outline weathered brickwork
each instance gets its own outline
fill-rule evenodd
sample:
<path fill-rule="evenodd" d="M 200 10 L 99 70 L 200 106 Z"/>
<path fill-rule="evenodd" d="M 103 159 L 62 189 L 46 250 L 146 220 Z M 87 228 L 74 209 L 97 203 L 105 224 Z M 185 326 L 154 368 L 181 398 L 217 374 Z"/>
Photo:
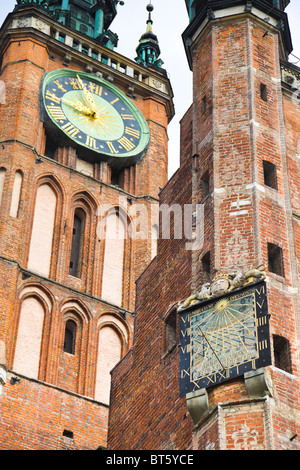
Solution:
<path fill-rule="evenodd" d="M 109 448 L 140 449 L 299 449 L 299 332 L 299 196 L 297 188 L 299 182 L 300 126 L 299 105 L 293 100 L 291 90 L 282 81 L 280 59 L 284 60 L 279 32 L 251 14 L 236 14 L 225 19 L 211 21 L 198 35 L 191 49 L 194 81 L 193 105 L 181 121 L 181 167 L 161 193 L 161 203 L 166 200 L 186 204 L 191 202 L 204 204 L 204 245 L 199 251 L 189 253 L 179 240 L 160 240 L 157 257 L 139 279 L 138 287 L 136 327 L 134 344 L 127 356 L 113 371 L 112 407 L 110 411 Z M 270 377 L 271 395 L 254 399 L 249 395 L 243 377 L 208 389 L 208 411 L 196 426 L 192 421 L 184 398 L 179 398 L 179 346 L 169 352 L 163 349 L 166 325 L 163 321 L 172 308 L 176 310 L 176 301 L 187 297 L 191 289 L 199 289 L 205 278 L 202 259 L 210 252 L 210 279 L 216 274 L 266 265 L 271 337 L 272 365 L 266 369 Z M 277 336 L 289 340 L 291 368 L 284 370 L 277 362 L 275 342 Z M 270 263 L 270 243 L 280 248 L 283 271 L 273 272 Z M 265 169 L 269 168 L 265 162 L 271 163 L 276 169 L 277 184 L 272 186 Z M 117 407 L 124 393 L 127 399 L 123 409 Z M 125 429 L 133 426 L 133 433 L 126 434 Z"/>

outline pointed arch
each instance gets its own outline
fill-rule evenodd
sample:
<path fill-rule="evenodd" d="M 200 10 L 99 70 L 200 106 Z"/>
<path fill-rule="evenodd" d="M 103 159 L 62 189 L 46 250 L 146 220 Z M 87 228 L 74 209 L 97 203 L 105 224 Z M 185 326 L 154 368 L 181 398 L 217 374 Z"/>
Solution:
<path fill-rule="evenodd" d="M 297 155 L 300 159 L 300 136 L 297 141 Z"/>

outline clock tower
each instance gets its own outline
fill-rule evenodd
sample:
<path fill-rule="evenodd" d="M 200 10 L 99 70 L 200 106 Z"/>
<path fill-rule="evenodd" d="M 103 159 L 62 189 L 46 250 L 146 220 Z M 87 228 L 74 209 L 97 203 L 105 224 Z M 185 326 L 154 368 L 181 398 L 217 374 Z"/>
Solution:
<path fill-rule="evenodd" d="M 184 210 L 191 204 L 194 216 L 191 231 L 197 243 L 187 244 L 187 232 L 180 238 L 174 229 L 168 241 L 161 235 L 156 259 L 137 281 L 137 317 L 135 341 L 130 353 L 113 371 L 109 436 L 109 449 L 120 448 L 120 435 L 125 436 L 122 445 L 126 448 L 189 450 L 246 450 L 299 449 L 299 341 L 300 337 L 299 306 L 300 299 L 299 270 L 299 153 L 300 145 L 299 68 L 288 61 L 292 45 L 286 8 L 290 1 L 270 0 L 186 0 L 189 23 L 182 35 L 189 65 L 193 73 L 193 103 L 181 120 L 181 165 L 160 195 L 162 205 Z M 128 415 L 117 406 L 121 396 L 130 397 Z M 160 235 L 164 233 L 164 221 L 162 213 Z M 133 430 L 128 440 L 124 429 Z"/>
<path fill-rule="evenodd" d="M 123 2 L 114 0 L 17 0 L 14 11 L 7 17 L 0 31 L 1 83 L 6 91 L 0 106 L 1 131 L 0 199 L 1 203 L 0 256 L 1 271 L 0 356 L 1 449 L 105 449 L 110 398 L 110 371 L 132 346 L 135 314 L 135 281 L 155 255 L 159 191 L 167 183 L 167 127 L 174 114 L 171 85 L 160 60 L 157 37 L 155 43 L 156 61 L 131 60 L 116 52 L 118 37 L 110 28 L 119 8 L 127 8 Z"/>

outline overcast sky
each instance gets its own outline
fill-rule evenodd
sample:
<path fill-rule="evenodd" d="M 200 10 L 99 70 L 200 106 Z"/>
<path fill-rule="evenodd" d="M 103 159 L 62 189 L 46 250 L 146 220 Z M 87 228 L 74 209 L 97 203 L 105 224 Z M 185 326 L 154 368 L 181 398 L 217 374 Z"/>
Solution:
<path fill-rule="evenodd" d="M 163 66 L 168 72 L 173 89 L 176 115 L 169 127 L 169 175 L 171 176 L 178 166 L 179 162 L 179 121 L 192 102 L 192 77 L 188 67 L 182 42 L 181 34 L 188 25 L 188 16 L 184 0 L 152 0 L 154 10 L 152 14 L 153 24 L 153 31 L 158 37 L 161 50 L 161 57 L 164 62 Z M 150 2 L 146 0 L 124 0 L 126 5 L 118 7 L 118 14 L 111 26 L 111 30 L 119 35 L 119 44 L 116 51 L 133 60 L 136 56 L 135 52 L 140 36 L 145 32 L 147 16 L 146 6 Z M 292 0 L 286 11 L 289 16 L 293 45 L 293 54 L 299 58 L 298 64 L 300 67 L 300 0 Z M 2 24 L 8 13 L 12 11 L 16 3 L 16 0 L 0 0 L 1 4 L 0 19 L 0 24 Z M 297 59 L 290 55 L 290 62 L 297 63 Z"/>

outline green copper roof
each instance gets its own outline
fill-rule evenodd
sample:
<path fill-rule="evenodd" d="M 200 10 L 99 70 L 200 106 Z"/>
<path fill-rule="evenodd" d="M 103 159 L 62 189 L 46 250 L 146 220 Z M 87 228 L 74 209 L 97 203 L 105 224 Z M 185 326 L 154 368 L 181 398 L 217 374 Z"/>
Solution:
<path fill-rule="evenodd" d="M 246 1 L 236 0 L 227 1 L 221 0 L 185 0 L 186 5 L 189 15 L 190 21 L 192 21 L 195 16 L 204 8 L 208 6 L 212 8 L 217 7 L 222 7 L 226 8 L 228 5 L 233 6 L 237 5 L 241 3 L 246 3 Z M 280 10 L 284 11 L 290 2 L 290 0 L 260 0 L 260 4 L 265 4 L 271 8 L 276 8 Z"/>

